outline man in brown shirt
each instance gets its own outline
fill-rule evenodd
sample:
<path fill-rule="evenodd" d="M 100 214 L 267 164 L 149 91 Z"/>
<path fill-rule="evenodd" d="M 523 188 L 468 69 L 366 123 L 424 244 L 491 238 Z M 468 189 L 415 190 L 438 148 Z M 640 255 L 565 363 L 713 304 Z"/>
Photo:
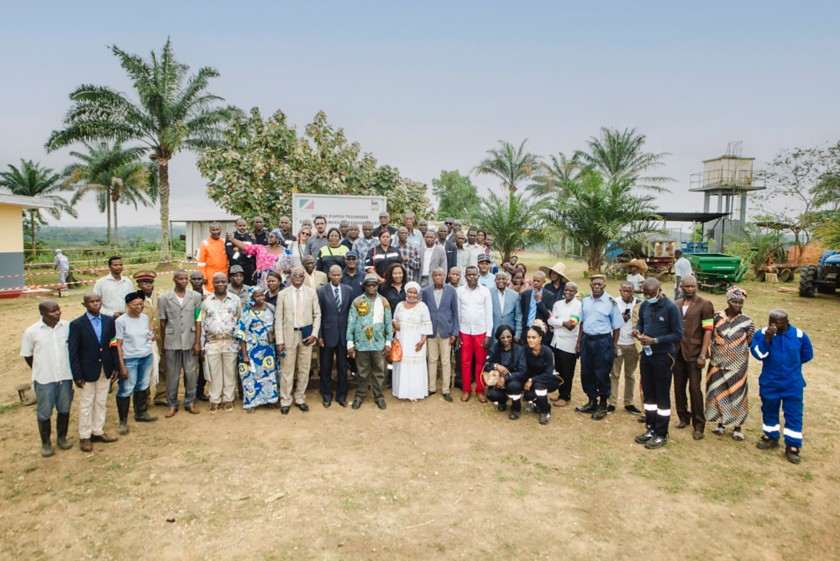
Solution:
<path fill-rule="evenodd" d="M 704 438 L 705 414 L 704 401 L 701 386 L 714 324 L 714 310 L 711 302 L 697 295 L 697 282 L 694 277 L 689 276 L 681 279 L 680 287 L 684 297 L 675 302 L 683 317 L 684 338 L 677 347 L 674 368 L 674 387 L 676 407 L 679 420 L 677 428 L 684 428 L 691 423 L 694 429 L 693 438 L 697 440 Z M 691 404 L 691 411 L 689 411 L 686 395 L 686 384 Z"/>

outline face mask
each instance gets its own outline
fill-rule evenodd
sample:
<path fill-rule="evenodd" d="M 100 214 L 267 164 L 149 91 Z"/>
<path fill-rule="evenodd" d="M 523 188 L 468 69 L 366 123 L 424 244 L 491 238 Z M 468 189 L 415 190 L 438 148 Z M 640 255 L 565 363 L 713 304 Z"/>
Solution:
<path fill-rule="evenodd" d="M 406 301 L 409 303 L 414 303 L 418 302 L 418 299 L 416 298 L 406 298 Z"/>
<path fill-rule="evenodd" d="M 656 297 L 646 299 L 646 301 L 650 304 L 655 304 L 657 303 L 659 299 L 659 295 L 655 296 Z"/>

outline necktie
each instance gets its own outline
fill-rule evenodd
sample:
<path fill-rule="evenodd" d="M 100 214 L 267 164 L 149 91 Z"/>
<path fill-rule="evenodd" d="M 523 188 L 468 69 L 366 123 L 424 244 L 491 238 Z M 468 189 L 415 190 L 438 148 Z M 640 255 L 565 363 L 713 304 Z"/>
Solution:
<path fill-rule="evenodd" d="M 341 305 L 341 297 L 339 287 L 334 286 L 334 296 L 337 309 L 339 309 L 340 311 Z"/>
<path fill-rule="evenodd" d="M 300 289 L 296 289 L 296 294 L 295 317 L 296 327 L 303 327 L 303 313 L 302 290 Z"/>
<path fill-rule="evenodd" d="M 535 290 L 532 294 L 532 301 L 529 307 L 527 322 L 528 327 L 532 326 L 534 321 L 536 317 L 536 313 L 537 303 L 534 297 L 537 293 Z"/>

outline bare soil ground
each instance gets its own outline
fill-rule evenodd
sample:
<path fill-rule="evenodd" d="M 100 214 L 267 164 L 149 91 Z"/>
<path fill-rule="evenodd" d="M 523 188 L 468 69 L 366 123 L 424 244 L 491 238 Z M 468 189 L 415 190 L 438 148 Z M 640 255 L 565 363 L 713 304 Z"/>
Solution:
<path fill-rule="evenodd" d="M 766 560 L 837 559 L 840 486 L 839 418 L 840 376 L 836 350 L 840 326 L 840 295 L 809 300 L 778 292 L 779 285 L 744 284 L 750 293 L 744 310 L 762 326 L 770 309 L 781 305 L 789 311 L 792 323 L 810 333 L 817 356 L 806 368 L 805 444 L 801 466 L 787 464 L 781 451 L 761 452 L 754 447 L 761 433 L 756 364 L 750 370 L 751 414 L 743 443 L 710 434 L 696 443 L 688 430 L 673 429 L 668 446 L 651 452 L 632 442 L 640 427 L 635 417 L 620 410 L 599 423 L 568 408 L 555 410 L 550 426 L 539 426 L 535 415 L 515 422 L 478 401 L 447 403 L 438 395 L 419 403 L 403 403 L 389 396 L 387 411 L 380 411 L 368 400 L 358 412 L 336 406 L 324 410 L 312 383 L 308 395 L 311 411 L 283 416 L 275 409 L 209 415 L 203 403 L 201 416 L 177 415 L 149 424 L 131 423 L 131 433 L 112 445 L 95 445 L 92 455 L 79 452 L 75 402 L 70 425 L 75 447 L 46 460 L 40 457 L 34 409 L 18 405 L 14 385 L 30 380 L 29 372 L 19 354 L 22 331 L 38 319 L 35 298 L 0 302 L 0 337 L 7 342 L 0 358 L 5 366 L 0 382 L 0 559 L 500 559 L 713 559 Z M 60 302 L 67 320 L 82 313 L 80 289 Z M 117 434 L 116 411 L 110 398 L 106 431 Z M 583 282 L 583 264 L 570 264 L 572 279 Z M 576 379 L 574 406 L 583 401 Z M 609 281 L 608 290 L 617 294 L 617 282 Z M 711 296 L 718 310 L 724 298 Z"/>

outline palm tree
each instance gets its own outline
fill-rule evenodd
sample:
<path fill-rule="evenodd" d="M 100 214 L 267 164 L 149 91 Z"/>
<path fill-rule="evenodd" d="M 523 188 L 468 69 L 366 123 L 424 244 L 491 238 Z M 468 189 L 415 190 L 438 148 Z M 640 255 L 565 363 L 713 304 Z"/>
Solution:
<path fill-rule="evenodd" d="M 480 228 L 493 233 L 494 237 L 493 249 L 498 250 L 503 254 L 503 261 L 508 261 L 517 250 L 524 248 L 527 238 L 535 239 L 539 228 L 532 207 L 524 196 L 510 193 L 505 196 L 499 196 L 491 192 L 488 198 L 483 199 L 477 213 L 473 216 L 473 220 Z"/>
<path fill-rule="evenodd" d="M 52 132 L 46 146 L 51 151 L 82 141 L 113 140 L 120 142 L 136 141 L 142 145 L 158 168 L 161 230 L 161 261 L 171 260 L 169 244 L 169 162 L 179 150 L 197 151 L 219 144 L 222 130 L 237 109 L 229 106 L 222 107 L 217 104 L 224 99 L 206 92 L 210 79 L 220 76 L 218 71 L 210 67 L 201 67 L 195 75 L 187 76 L 189 67 L 175 59 L 169 38 L 159 56 L 152 51 L 150 61 L 123 51 L 116 46 L 109 47 L 131 79 L 137 98 L 136 102 L 108 86 L 82 85 L 70 94 L 72 105 L 63 122 L 65 128 Z"/>
<path fill-rule="evenodd" d="M 114 247 L 119 248 L 118 208 L 120 203 L 131 205 L 137 210 L 139 204 L 146 206 L 154 203 L 154 195 L 150 187 L 150 181 L 151 171 L 147 165 L 141 162 L 126 163 L 112 171 L 109 178 L 111 201 L 113 205 Z"/>
<path fill-rule="evenodd" d="M 526 138 L 516 149 L 510 142 L 499 141 L 501 147 L 487 150 L 488 157 L 481 161 L 473 170 L 477 174 L 494 176 L 500 180 L 502 184 L 511 194 L 515 194 L 518 185 L 530 177 L 534 170 L 539 164 L 538 156 L 525 151 Z"/>
<path fill-rule="evenodd" d="M 643 150 L 647 137 L 633 129 L 626 129 L 622 131 L 602 127 L 600 138 L 592 137 L 588 142 L 589 152 L 581 152 L 579 156 L 584 163 L 602 173 L 606 181 L 629 181 L 636 187 L 659 192 L 667 191 L 660 184 L 673 180 L 671 178 L 656 176 L 641 176 L 647 171 L 664 165 L 663 160 L 667 153 L 650 153 Z"/>
<path fill-rule="evenodd" d="M 545 205 L 539 213 L 547 226 L 570 238 L 582 247 L 587 256 L 588 270 L 593 273 L 601 271 L 605 249 L 609 241 L 614 240 L 618 242 L 655 230 L 653 221 L 657 219 L 652 195 L 636 195 L 632 193 L 633 185 L 631 179 L 612 179 L 608 181 L 598 170 L 586 168 L 575 179 L 564 182 L 562 196 L 557 197 L 553 205 Z"/>
<path fill-rule="evenodd" d="M 539 199 L 548 199 L 553 201 L 562 191 L 566 182 L 576 180 L 583 168 L 583 153 L 575 152 L 570 158 L 561 152 L 557 156 L 549 155 L 550 163 L 541 162 L 533 179 L 534 183 L 528 186 L 528 190 Z"/>
<path fill-rule="evenodd" d="M 83 142 L 86 152 L 71 151 L 70 155 L 80 160 L 68 166 L 64 169 L 65 183 L 76 191 L 70 202 L 74 205 L 86 195 L 95 192 L 99 211 L 106 213 L 107 229 L 107 243 L 109 248 L 113 246 L 112 224 L 112 204 L 115 193 L 112 184 L 117 178 L 134 176 L 127 168 L 144 167 L 139 161 L 146 150 L 142 147 L 122 148 L 118 142 L 111 143 L 101 142 L 95 145 Z M 153 197 L 146 198 L 142 191 L 148 191 L 148 170 L 143 178 L 135 176 L 129 183 L 135 208 L 139 200 L 145 206 L 154 201 Z M 138 190 L 142 193 L 139 199 L 134 192 Z M 114 217 L 117 212 L 114 207 Z M 137 182 L 142 179 L 142 183 Z"/>
<path fill-rule="evenodd" d="M 61 175 L 30 160 L 22 160 L 19 168 L 8 164 L 8 171 L 0 172 L 0 185 L 16 195 L 39 197 L 52 201 L 54 207 L 46 210 L 56 219 L 60 219 L 62 212 L 74 217 L 78 216 L 76 212 L 68 201 L 58 194 L 67 189 L 61 180 Z M 34 258 L 37 246 L 36 241 L 37 228 L 46 223 L 41 213 L 41 209 L 34 208 L 24 210 Z"/>

